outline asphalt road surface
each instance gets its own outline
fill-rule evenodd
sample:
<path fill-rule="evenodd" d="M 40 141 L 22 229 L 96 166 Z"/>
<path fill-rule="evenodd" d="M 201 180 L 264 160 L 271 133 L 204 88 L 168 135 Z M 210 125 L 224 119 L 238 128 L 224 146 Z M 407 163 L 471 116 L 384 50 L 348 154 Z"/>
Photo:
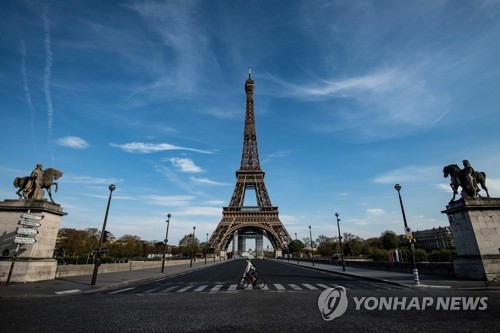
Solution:
<path fill-rule="evenodd" d="M 328 273 L 303 267 L 287 264 L 283 262 L 267 260 L 252 260 L 258 270 L 258 275 L 266 281 L 266 286 L 258 291 L 265 292 L 307 291 L 316 292 L 341 285 L 348 290 L 378 290 L 405 289 L 405 287 L 371 280 L 358 279 L 345 275 Z M 258 290 L 250 285 L 246 290 L 242 290 L 237 287 L 237 283 L 245 270 L 247 263 L 243 260 L 230 260 L 220 265 L 212 266 L 202 270 L 183 274 L 140 285 L 123 287 L 115 290 L 109 290 L 104 293 L 111 294 L 125 293 L 132 294 L 171 293 L 194 292 L 233 292 Z"/>
<path fill-rule="evenodd" d="M 193 272 L 151 282 L 110 290 L 100 294 L 76 295 L 23 299 L 0 299 L 0 328 L 2 332 L 236 332 L 324 332 L 328 331 L 359 332 L 491 332 L 499 330 L 500 292 L 481 290 L 470 290 L 464 291 L 427 288 L 409 288 L 339 275 L 324 273 L 275 261 L 255 261 L 260 275 L 266 280 L 267 290 L 230 290 L 230 286 L 235 284 L 245 269 L 245 263 L 241 260 L 233 260 Z M 329 317 L 334 312 L 338 317 Z M 340 297 L 327 298 L 332 295 Z"/>

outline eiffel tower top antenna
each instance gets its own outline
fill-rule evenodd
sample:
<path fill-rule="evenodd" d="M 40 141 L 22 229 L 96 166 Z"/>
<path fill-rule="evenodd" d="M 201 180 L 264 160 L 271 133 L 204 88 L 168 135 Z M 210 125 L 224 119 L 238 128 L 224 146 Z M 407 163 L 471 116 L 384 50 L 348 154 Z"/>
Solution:
<path fill-rule="evenodd" d="M 248 67 L 249 80 L 250 78 L 251 80 L 251 67 Z"/>

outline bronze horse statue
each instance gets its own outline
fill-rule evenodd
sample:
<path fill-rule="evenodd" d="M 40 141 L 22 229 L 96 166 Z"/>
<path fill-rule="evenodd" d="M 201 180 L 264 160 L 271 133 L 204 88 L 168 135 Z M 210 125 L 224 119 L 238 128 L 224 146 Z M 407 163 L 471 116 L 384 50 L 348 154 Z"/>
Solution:
<path fill-rule="evenodd" d="M 59 191 L 58 190 L 58 183 L 54 181 L 62 177 L 64 173 L 54 168 L 49 168 L 43 171 L 43 181 L 42 188 L 46 190 L 52 202 L 55 203 L 52 197 L 51 192 L 51 186 L 55 185 L 55 192 Z M 30 199 L 24 196 L 23 191 L 26 187 L 31 177 L 27 176 L 25 177 L 16 177 L 13 183 L 14 187 L 18 189 L 16 193 L 20 199 L 24 198 L 25 199 Z"/>
<path fill-rule="evenodd" d="M 444 176 L 446 179 L 449 175 L 451 180 L 450 186 L 453 191 L 453 197 L 450 202 L 454 201 L 455 197 L 458 193 L 458 188 L 462 186 L 462 197 L 465 191 L 466 195 L 472 197 L 480 196 L 478 192 L 481 191 L 477 185 L 480 184 L 482 189 L 486 191 L 487 197 L 490 197 L 488 190 L 486 186 L 486 174 L 483 172 L 474 171 L 473 177 L 475 181 L 475 185 L 471 187 L 467 181 L 466 176 L 459 166 L 455 164 L 451 164 L 446 166 L 445 166 L 443 170 Z"/>

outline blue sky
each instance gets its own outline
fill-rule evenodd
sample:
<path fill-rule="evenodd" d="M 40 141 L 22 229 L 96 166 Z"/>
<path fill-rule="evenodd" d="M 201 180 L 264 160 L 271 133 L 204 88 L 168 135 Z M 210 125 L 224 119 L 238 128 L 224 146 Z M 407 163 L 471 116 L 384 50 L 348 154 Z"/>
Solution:
<path fill-rule="evenodd" d="M 232 194 L 241 157 L 245 104 L 244 84 L 250 65 L 256 86 L 255 103 L 260 158 L 271 202 L 280 209 L 280 217 L 291 236 L 308 237 L 311 224 L 313 237 L 337 235 L 334 212 L 340 213 L 341 229 L 367 239 L 389 229 L 403 234 L 403 222 L 395 185 L 399 182 L 409 226 L 415 231 L 449 225 L 443 211 L 452 195 L 448 180 L 443 178 L 442 167 L 468 159 L 477 171 L 485 171 L 491 196 L 500 196 L 499 137 L 500 119 L 500 1 L 222 1 L 11 1 L 0 2 L 0 140 L 0 198 L 16 199 L 13 178 L 28 175 L 38 162 L 64 171 L 59 190 L 54 196 L 68 214 L 63 219 L 61 227 L 81 229 L 92 227 L 101 228 L 111 183 L 116 185 L 106 228 L 118 237 L 128 233 L 146 240 L 163 240 L 167 212 L 172 214 L 168 241 L 175 244 L 196 225 L 196 235 L 203 241 L 215 229 Z"/>

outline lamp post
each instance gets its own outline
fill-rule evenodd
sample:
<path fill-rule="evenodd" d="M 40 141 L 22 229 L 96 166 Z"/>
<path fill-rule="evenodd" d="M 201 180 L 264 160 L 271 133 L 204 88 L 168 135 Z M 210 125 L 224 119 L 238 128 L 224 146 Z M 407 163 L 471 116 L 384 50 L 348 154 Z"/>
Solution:
<path fill-rule="evenodd" d="M 208 247 L 207 249 L 208 243 L 208 233 L 206 233 L 206 238 L 207 236 L 205 246 L 205 266 L 207 262 Z"/>
<path fill-rule="evenodd" d="M 343 251 L 342 241 L 342 237 L 341 235 L 339 223 L 340 221 L 338 212 L 335 213 L 338 228 L 339 240 L 340 244 L 341 258 L 342 263 L 343 271 L 346 271 L 345 266 Z"/>
<path fill-rule="evenodd" d="M 312 265 L 314 266 L 313 248 L 313 243 L 311 230 L 311 226 L 309 226 L 310 236 L 311 253 Z"/>
<path fill-rule="evenodd" d="M 168 241 L 168 237 L 169 223 L 171 215 L 172 214 L 168 213 L 166 223 L 167 223 L 166 234 L 164 242 L 163 256 L 162 263 L 161 273 L 164 273 L 164 270 L 166 255 L 168 247 L 167 245 Z"/>
<path fill-rule="evenodd" d="M 98 249 L 98 251 L 96 255 L 96 259 L 94 265 L 93 275 L 92 278 L 91 285 L 95 285 L 98 271 L 98 268 L 100 265 L 101 260 L 100 260 L 102 248 L 102 244 L 103 244 L 106 232 L 106 226 L 109 209 L 112 196 L 112 192 L 116 189 L 116 185 L 112 184 L 108 186 L 110 192 L 106 210 L 100 239 Z"/>
<path fill-rule="evenodd" d="M 414 279 L 415 284 L 419 284 L 419 277 L 414 255 L 414 244 L 410 242 L 410 246 L 409 250 L 412 262 Z M 405 233 L 408 228 L 402 200 L 400 193 L 401 188 L 400 184 L 395 184 L 394 188 L 397 190 L 401 208 L 404 222 L 405 231 Z"/>
<path fill-rule="evenodd" d="M 190 263 L 190 267 L 192 267 L 193 260 L 194 248 L 195 232 L 196 227 L 194 225 L 193 228 L 192 239 L 191 254 Z"/>

